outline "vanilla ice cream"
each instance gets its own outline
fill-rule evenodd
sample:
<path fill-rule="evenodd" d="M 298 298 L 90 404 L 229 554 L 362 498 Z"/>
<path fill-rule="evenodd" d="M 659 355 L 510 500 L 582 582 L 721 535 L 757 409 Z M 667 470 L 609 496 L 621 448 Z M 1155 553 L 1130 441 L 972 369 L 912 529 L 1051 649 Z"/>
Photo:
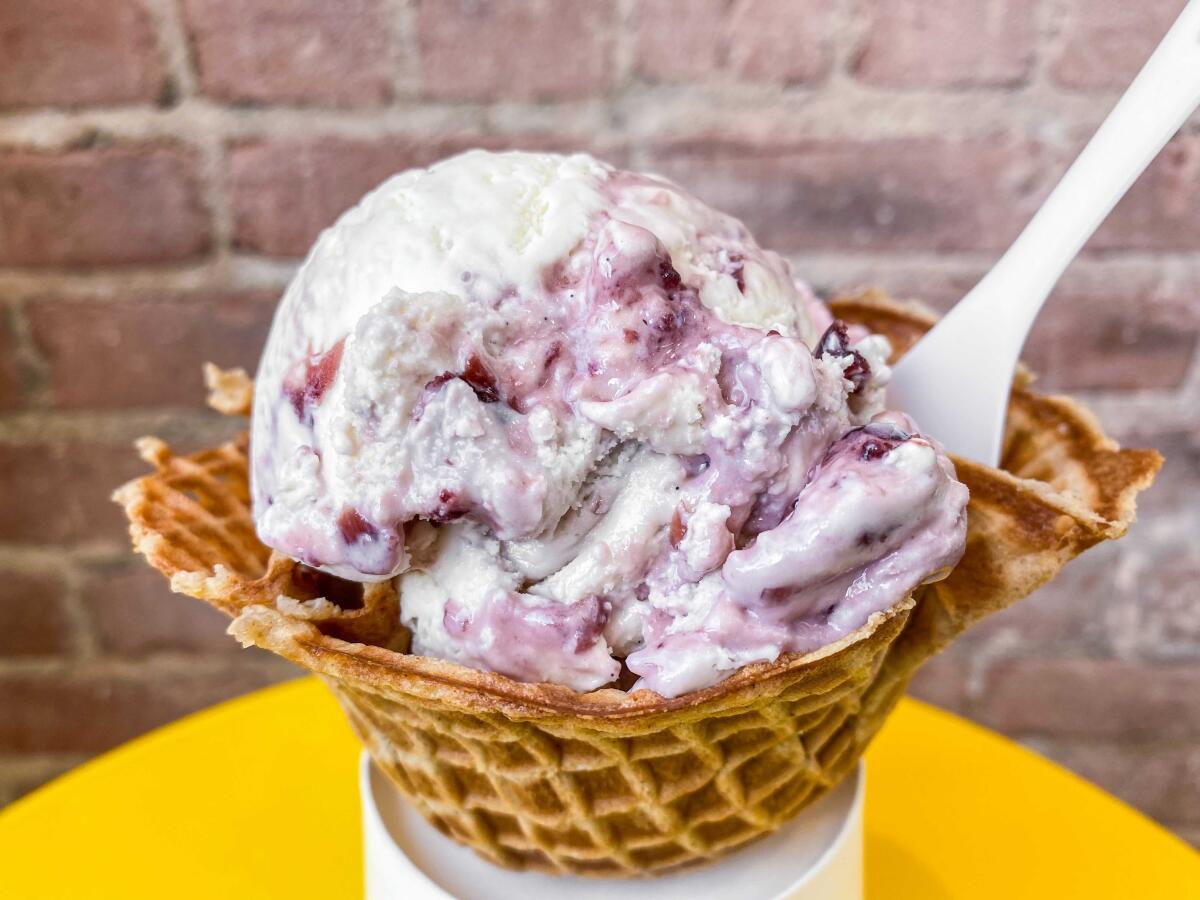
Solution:
<path fill-rule="evenodd" d="M 613 169 L 588 157 L 475 151 L 386 180 L 321 236 L 281 302 L 258 373 L 251 445 L 254 515 L 264 543 L 306 564 L 358 582 L 398 578 L 403 623 L 413 631 L 413 651 L 529 681 L 548 681 L 585 691 L 618 681 L 625 665 L 640 686 L 671 697 L 715 682 L 748 663 L 818 648 L 849 633 L 955 563 L 963 550 L 967 493 L 941 449 L 902 415 L 882 410 L 889 347 L 881 337 L 847 332 L 795 277 L 785 259 L 758 246 L 741 222 L 712 210 L 667 180 Z"/>

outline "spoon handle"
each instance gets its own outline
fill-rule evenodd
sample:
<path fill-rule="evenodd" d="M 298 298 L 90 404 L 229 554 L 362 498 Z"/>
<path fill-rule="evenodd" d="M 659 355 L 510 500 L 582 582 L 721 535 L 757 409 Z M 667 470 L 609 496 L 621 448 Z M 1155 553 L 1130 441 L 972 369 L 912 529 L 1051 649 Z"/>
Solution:
<path fill-rule="evenodd" d="M 1010 333 L 1022 340 L 1059 277 L 1119 201 L 1200 102 L 1200 2 L 1191 0 L 1145 66 L 1030 222 L 994 268 L 959 305 L 1001 303 L 1011 311 Z"/>
<path fill-rule="evenodd" d="M 1062 273 L 1129 188 L 1200 102 L 1200 0 L 1191 0 L 1119 102 L 1014 243 L 991 270 L 895 367 L 889 403 L 912 413 L 919 424 L 957 453 L 993 464 L 998 459 L 1012 373 L 1029 328 Z"/>

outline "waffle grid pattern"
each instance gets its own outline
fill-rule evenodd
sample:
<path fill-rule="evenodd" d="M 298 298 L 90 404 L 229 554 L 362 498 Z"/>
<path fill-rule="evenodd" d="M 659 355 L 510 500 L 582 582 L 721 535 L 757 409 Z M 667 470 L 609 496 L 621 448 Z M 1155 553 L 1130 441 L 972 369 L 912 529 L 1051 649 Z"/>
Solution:
<path fill-rule="evenodd" d="M 505 867 L 592 875 L 631 876 L 705 861 L 771 832 L 838 781 L 858 759 L 866 738 L 858 718 L 861 696 L 870 686 L 885 646 L 866 664 L 847 671 L 844 680 L 821 695 L 800 684 L 753 704 L 666 726 L 649 722 L 638 734 L 616 735 L 578 725 L 516 720 L 502 715 L 452 711 L 397 694 L 384 695 L 335 682 L 333 688 L 375 760 L 430 821 L 443 832 Z"/>
<path fill-rule="evenodd" d="M 155 438 L 142 438 L 137 445 L 140 456 L 160 473 L 161 477 L 137 482 L 138 490 L 127 484 L 114 495 L 141 526 L 134 530 L 134 548 L 146 555 L 164 573 L 211 571 L 214 554 L 220 558 L 222 567 L 235 575 L 254 578 L 260 575 L 271 552 L 258 541 L 250 514 L 245 440 L 208 448 L 190 456 L 176 456 L 164 442 Z"/>
<path fill-rule="evenodd" d="M 521 719 L 492 711 L 458 707 L 351 678 L 325 677 L 375 761 L 437 828 L 502 866 L 548 872 L 627 877 L 703 862 L 771 832 L 838 781 L 856 763 L 869 736 L 858 715 L 888 649 L 909 611 L 904 609 L 893 623 L 823 661 L 822 670 L 800 669 L 780 689 L 733 704 L 721 697 L 686 712 L 655 713 L 632 725 L 588 724 L 576 718 Z M 178 457 L 163 443 L 147 439 L 139 447 L 158 474 L 117 492 L 132 520 L 149 526 L 135 529 L 135 544 L 180 589 L 207 599 L 235 616 L 249 607 L 267 605 L 307 622 L 321 635 L 383 646 L 398 643 L 377 626 L 382 621 L 397 623 L 394 592 L 386 584 L 366 589 L 359 609 L 345 609 L 316 598 L 305 568 L 262 547 L 255 537 L 249 509 L 244 442 Z"/>
<path fill-rule="evenodd" d="M 922 662 L 978 619 L 1023 598 L 1085 548 L 1122 535 L 1133 519 L 1135 495 L 1150 483 L 1162 460 L 1153 451 L 1119 450 L 1088 414 L 1064 398 L 1043 398 L 1019 387 L 1012 398 L 1005 472 L 957 459 L 959 476 L 972 491 L 966 554 L 954 571 L 839 643 L 816 654 L 749 666 L 717 685 L 676 700 L 604 689 L 584 696 L 552 685 L 529 685 L 437 660 L 407 655 L 394 583 L 352 589 L 273 553 L 258 543 L 250 514 L 244 440 L 181 458 L 153 438 L 142 441 L 139 450 L 156 471 L 119 489 L 114 498 L 125 508 L 135 548 L 180 591 L 207 601 L 235 618 L 230 631 L 244 643 L 262 645 L 325 678 L 377 763 L 435 826 L 501 866 L 590 875 L 639 876 L 704 861 L 772 831 L 850 771 Z M 901 348 L 933 320 L 877 298 L 867 297 L 835 304 L 837 314 L 892 336 Z M 245 389 L 228 406 L 244 408 Z"/>

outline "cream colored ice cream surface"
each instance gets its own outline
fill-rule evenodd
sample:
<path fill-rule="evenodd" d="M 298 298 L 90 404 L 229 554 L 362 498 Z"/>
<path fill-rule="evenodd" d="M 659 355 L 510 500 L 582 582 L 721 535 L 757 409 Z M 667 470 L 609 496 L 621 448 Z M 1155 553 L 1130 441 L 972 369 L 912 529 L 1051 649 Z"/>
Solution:
<path fill-rule="evenodd" d="M 710 208 L 665 179 L 613 169 L 586 156 L 473 151 L 385 181 L 320 237 L 280 303 L 258 374 L 251 443 L 254 513 L 262 541 L 308 565 L 357 581 L 399 578 L 403 619 L 416 651 L 530 681 L 550 681 L 584 691 L 624 679 L 671 697 L 713 683 L 749 662 L 812 650 L 843 636 L 956 562 L 964 546 L 966 492 L 940 448 L 904 416 L 882 410 L 889 347 L 880 337 L 850 332 L 831 317 L 780 256 L 759 247 L 742 223 Z"/>

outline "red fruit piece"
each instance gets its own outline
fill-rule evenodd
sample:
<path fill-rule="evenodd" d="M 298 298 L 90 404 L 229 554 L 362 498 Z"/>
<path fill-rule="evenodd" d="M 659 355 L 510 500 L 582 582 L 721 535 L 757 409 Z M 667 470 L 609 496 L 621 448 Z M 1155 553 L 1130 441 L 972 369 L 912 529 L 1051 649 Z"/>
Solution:
<path fill-rule="evenodd" d="M 379 530 L 356 510 L 352 508 L 346 508 L 339 517 L 338 525 L 341 536 L 347 544 L 353 544 L 361 540 L 371 541 L 377 538 L 379 534 Z"/>
<path fill-rule="evenodd" d="M 298 418 L 306 422 L 312 422 L 308 410 L 319 403 L 335 378 L 340 365 L 345 339 L 343 338 L 324 353 L 307 359 L 302 377 L 285 380 L 284 392 L 294 409 Z"/>
<path fill-rule="evenodd" d="M 439 493 L 437 506 L 427 514 L 426 518 L 431 522 L 442 523 L 453 521 L 459 519 L 469 510 L 459 494 L 449 489 L 442 489 Z"/>
<path fill-rule="evenodd" d="M 910 439 L 912 435 L 888 423 L 872 423 L 849 431 L 829 447 L 820 465 L 823 465 L 840 453 L 854 453 L 861 461 L 868 462 L 878 460 L 901 444 Z"/>
<path fill-rule="evenodd" d="M 682 520 L 679 510 L 677 508 L 671 520 L 669 532 L 669 540 L 672 547 L 678 547 L 687 532 L 687 526 Z"/>
<path fill-rule="evenodd" d="M 881 458 L 889 452 L 895 445 L 889 445 L 884 442 L 871 439 L 865 442 L 860 451 L 860 458 L 864 461 L 872 461 Z"/>
<path fill-rule="evenodd" d="M 611 602 L 600 596 L 591 596 L 568 606 L 558 604 L 544 609 L 545 619 L 549 620 L 552 628 L 561 636 L 563 649 L 572 653 L 583 653 L 590 649 L 599 639 L 611 613 Z"/>
<path fill-rule="evenodd" d="M 425 408 L 428 397 L 445 383 L 456 378 L 460 379 L 470 387 L 481 402 L 490 404 L 498 402 L 503 398 L 495 376 L 483 361 L 477 354 L 473 354 L 469 359 L 462 373 L 444 372 L 425 384 L 426 393 L 414 407 L 413 416 L 414 421 L 419 419 Z M 514 409 L 518 408 L 513 398 L 509 398 L 508 403 Z M 557 353 L 552 353 L 547 360 L 547 366 L 552 362 Z"/>
<path fill-rule="evenodd" d="M 473 354 L 468 361 L 464 371 L 459 377 L 470 386 L 480 400 L 485 403 L 492 403 L 500 401 L 500 392 L 495 377 L 483 362 L 478 355 Z"/>
<path fill-rule="evenodd" d="M 851 395 L 857 394 L 870 378 L 871 372 L 870 365 L 862 355 L 849 347 L 848 331 L 845 323 L 840 320 L 835 320 L 824 333 L 818 343 L 815 355 L 841 357 L 849 355 L 853 357 L 852 361 L 843 371 L 843 377 L 852 383 Z"/>
<path fill-rule="evenodd" d="M 669 257 L 661 259 L 658 264 L 658 275 L 660 283 L 666 291 L 671 292 L 680 288 L 682 284 L 682 279 L 679 273 L 673 265 Z"/>

